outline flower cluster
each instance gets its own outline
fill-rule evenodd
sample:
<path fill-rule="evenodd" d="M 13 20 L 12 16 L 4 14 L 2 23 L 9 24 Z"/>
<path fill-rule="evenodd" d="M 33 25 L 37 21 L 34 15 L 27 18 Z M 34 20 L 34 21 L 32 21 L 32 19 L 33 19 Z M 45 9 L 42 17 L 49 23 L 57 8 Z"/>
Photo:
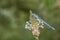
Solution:
<path fill-rule="evenodd" d="M 43 22 L 41 22 L 41 23 L 36 21 L 36 22 L 32 24 L 32 23 L 27 21 L 25 27 L 27 29 L 32 31 L 33 36 L 38 37 L 40 33 L 39 28 L 45 28 L 43 26 Z"/>
<path fill-rule="evenodd" d="M 39 16 L 34 13 L 32 13 L 31 9 L 30 11 L 30 17 L 29 18 L 30 20 L 26 22 L 25 28 L 32 31 L 33 36 L 38 39 L 38 38 L 40 34 L 39 28 L 44 28 L 44 25 L 48 26 L 47 27 L 52 29 L 55 30 L 55 28 L 50 26 L 50 25 L 45 22 L 45 21 L 38 17 Z"/>
<path fill-rule="evenodd" d="M 43 21 L 40 21 L 38 17 L 34 14 L 33 15 L 31 10 L 30 12 L 31 13 L 30 16 L 30 20 L 26 22 L 25 28 L 32 31 L 32 33 L 34 37 L 38 37 L 40 33 L 39 28 L 44 28 L 43 25 Z"/>

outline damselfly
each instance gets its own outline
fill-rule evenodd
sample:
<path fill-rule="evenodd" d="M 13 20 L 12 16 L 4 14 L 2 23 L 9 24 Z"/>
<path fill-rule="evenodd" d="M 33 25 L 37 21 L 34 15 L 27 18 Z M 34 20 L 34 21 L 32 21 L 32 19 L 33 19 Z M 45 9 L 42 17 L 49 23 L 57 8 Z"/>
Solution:
<path fill-rule="evenodd" d="M 39 18 L 37 14 L 34 13 L 32 13 L 32 11 L 30 10 L 30 20 L 26 22 L 27 24 L 26 24 L 26 28 L 30 30 L 31 29 L 31 25 L 37 23 L 38 26 L 40 23 L 42 23 L 42 25 L 45 25 L 46 27 L 51 28 L 52 30 L 55 30 L 56 29 L 45 22 L 44 20 L 42 20 L 40 17 Z M 40 25 L 41 26 L 41 25 Z M 39 27 L 39 26 L 38 27 Z"/>

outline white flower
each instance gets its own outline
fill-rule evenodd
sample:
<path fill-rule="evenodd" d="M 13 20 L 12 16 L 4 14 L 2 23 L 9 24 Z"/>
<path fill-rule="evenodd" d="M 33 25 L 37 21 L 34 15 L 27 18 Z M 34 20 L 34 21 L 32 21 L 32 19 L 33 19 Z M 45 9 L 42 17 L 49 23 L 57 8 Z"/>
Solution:
<path fill-rule="evenodd" d="M 28 22 L 26 22 L 25 28 L 31 30 L 32 26 L 33 25 Z"/>

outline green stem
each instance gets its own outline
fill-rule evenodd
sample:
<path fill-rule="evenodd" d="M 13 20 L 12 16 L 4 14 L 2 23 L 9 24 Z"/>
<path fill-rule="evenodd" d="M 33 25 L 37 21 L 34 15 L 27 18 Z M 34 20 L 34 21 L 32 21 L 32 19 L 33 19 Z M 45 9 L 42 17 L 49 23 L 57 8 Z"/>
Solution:
<path fill-rule="evenodd" d="M 40 40 L 38 39 L 40 38 L 36 37 L 35 36 L 36 40 Z"/>

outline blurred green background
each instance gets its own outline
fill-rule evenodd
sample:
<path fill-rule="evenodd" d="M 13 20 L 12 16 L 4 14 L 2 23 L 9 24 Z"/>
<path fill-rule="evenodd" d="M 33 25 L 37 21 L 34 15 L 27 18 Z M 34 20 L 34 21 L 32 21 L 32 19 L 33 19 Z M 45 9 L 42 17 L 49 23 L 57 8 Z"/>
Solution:
<path fill-rule="evenodd" d="M 59 6 L 56 1 L 58 0 L 0 0 L 0 40 L 36 40 L 33 36 L 31 32 L 32 31 L 30 31 L 26 29 L 25 28 L 26 21 L 30 20 L 29 19 L 29 11 L 30 9 L 34 12 L 40 16 L 38 17 L 41 17 L 43 19 L 49 24 L 56 28 L 56 30 L 54 31 L 45 27 L 44 29 L 40 29 L 41 35 L 40 33 L 39 40 L 60 40 L 60 8 L 59 8 L 55 5 L 58 5 Z"/>

